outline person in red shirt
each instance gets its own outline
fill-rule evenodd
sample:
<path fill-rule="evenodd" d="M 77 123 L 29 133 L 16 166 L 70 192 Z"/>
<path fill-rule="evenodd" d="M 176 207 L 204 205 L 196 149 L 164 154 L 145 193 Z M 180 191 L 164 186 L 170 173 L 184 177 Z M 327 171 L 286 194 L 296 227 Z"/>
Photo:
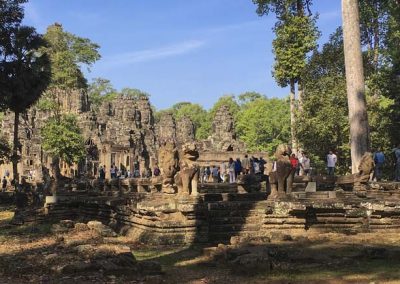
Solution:
<path fill-rule="evenodd" d="M 295 154 L 293 154 L 295 153 L 291 154 L 290 161 L 292 166 L 292 170 L 294 170 L 296 175 L 299 175 L 299 171 L 300 169 L 299 165 L 299 161 Z"/>

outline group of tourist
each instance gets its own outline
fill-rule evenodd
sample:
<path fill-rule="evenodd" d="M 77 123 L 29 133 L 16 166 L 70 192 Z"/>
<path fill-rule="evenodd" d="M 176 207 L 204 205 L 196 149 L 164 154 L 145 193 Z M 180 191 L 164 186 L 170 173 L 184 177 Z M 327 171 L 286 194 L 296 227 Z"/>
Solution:
<path fill-rule="evenodd" d="M 220 183 L 223 182 L 235 183 L 239 174 L 263 174 L 267 163 L 262 157 L 258 158 L 253 156 L 250 158 L 246 154 L 243 159 L 237 158 L 236 159 L 230 158 L 227 162 L 223 162 L 219 165 L 213 165 L 200 168 L 199 178 L 201 183 L 208 182 Z M 153 169 L 145 168 L 141 173 L 138 165 L 136 164 L 132 173 L 122 167 L 119 169 L 113 164 L 110 169 L 110 175 L 112 179 L 117 178 L 149 178 L 153 176 L 157 177 L 162 173 L 157 165 Z M 290 157 L 290 162 L 295 175 L 302 176 L 308 176 L 312 174 L 311 160 L 306 152 L 300 152 L 298 156 L 293 152 Z M 379 182 L 382 178 L 382 172 L 385 162 L 385 155 L 379 147 L 374 153 L 373 157 L 375 164 L 375 168 L 372 179 Z M 338 159 L 336 155 L 331 149 L 326 157 L 326 161 L 327 175 L 334 176 Z M 395 170 L 394 181 L 400 181 L 400 145 L 393 149 L 395 166 Z M 106 176 L 106 166 L 100 166 L 99 171 L 99 178 L 104 180 Z M 9 182 L 6 175 L 2 178 L 2 190 L 5 191 Z M 277 168 L 272 164 L 272 170 Z"/>
<path fill-rule="evenodd" d="M 132 173 L 129 169 L 125 169 L 125 168 L 121 166 L 120 169 L 114 164 L 113 163 L 110 169 L 110 175 L 111 179 L 122 178 L 149 178 L 153 176 L 159 176 L 161 173 L 159 168 L 156 164 L 152 171 L 150 168 L 144 168 L 141 173 L 140 171 L 139 165 L 134 165 L 134 170 Z M 103 181 L 106 177 L 106 166 L 104 165 L 105 166 L 100 166 L 98 175 L 100 180 L 101 178 Z"/>
<path fill-rule="evenodd" d="M 219 183 L 224 182 L 235 183 L 239 174 L 263 174 L 264 172 L 266 161 L 262 157 L 258 158 L 253 156 L 250 159 L 247 154 L 243 159 L 237 158 L 236 159 L 230 158 L 227 162 L 223 162 L 219 165 L 213 165 L 200 168 L 200 175 L 199 177 L 201 182 L 210 182 Z"/>

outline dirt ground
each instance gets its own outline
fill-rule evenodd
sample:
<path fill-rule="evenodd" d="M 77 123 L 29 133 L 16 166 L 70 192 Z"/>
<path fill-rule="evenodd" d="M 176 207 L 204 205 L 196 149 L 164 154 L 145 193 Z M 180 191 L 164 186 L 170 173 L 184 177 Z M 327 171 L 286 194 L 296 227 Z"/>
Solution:
<path fill-rule="evenodd" d="M 248 270 L 232 265 L 223 255 L 203 253 L 208 250 L 203 246 L 179 247 L 149 247 L 143 244 L 133 242 L 125 237 L 121 236 L 112 237 L 102 236 L 91 230 L 79 230 L 72 228 L 55 231 L 56 224 L 31 224 L 16 226 L 8 224 L 13 215 L 9 209 L 0 212 L 0 283 L 194 283 L 228 283 L 232 284 L 239 283 L 400 283 L 400 234 L 391 232 L 365 233 L 354 235 L 348 235 L 333 233 L 288 237 L 262 244 L 249 243 L 238 248 L 258 253 L 263 251 L 268 257 L 268 265 Z M 96 254 L 119 250 L 130 250 L 138 261 L 149 260 L 161 263 L 163 272 L 161 275 L 120 275 L 82 269 L 77 272 L 71 272 L 64 269 L 67 264 L 79 261 L 84 264 L 95 253 L 86 251 L 88 247 L 96 249 Z"/>

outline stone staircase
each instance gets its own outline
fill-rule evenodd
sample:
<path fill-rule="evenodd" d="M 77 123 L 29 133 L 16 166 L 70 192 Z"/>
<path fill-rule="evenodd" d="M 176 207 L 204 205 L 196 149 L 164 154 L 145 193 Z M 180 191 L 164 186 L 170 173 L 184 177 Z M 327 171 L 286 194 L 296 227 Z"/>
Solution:
<path fill-rule="evenodd" d="M 213 243 L 229 243 L 232 237 L 258 234 L 263 222 L 263 215 L 265 214 L 266 202 L 266 192 L 242 193 L 237 193 L 237 185 L 225 184 L 221 187 L 219 183 L 215 188 L 211 185 L 207 185 L 202 192 L 208 192 L 203 194 L 203 199 L 207 208 L 208 236 L 208 242 Z"/>

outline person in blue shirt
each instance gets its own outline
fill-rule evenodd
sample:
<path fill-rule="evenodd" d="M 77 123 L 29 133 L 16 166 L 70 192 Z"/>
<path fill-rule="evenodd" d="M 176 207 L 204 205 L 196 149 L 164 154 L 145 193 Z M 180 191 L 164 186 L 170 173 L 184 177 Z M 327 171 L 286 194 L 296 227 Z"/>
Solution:
<path fill-rule="evenodd" d="M 382 170 L 385 160 L 385 156 L 381 149 L 379 147 L 376 152 L 374 154 L 375 169 L 374 172 L 374 180 L 379 181 L 381 180 L 382 176 Z"/>

